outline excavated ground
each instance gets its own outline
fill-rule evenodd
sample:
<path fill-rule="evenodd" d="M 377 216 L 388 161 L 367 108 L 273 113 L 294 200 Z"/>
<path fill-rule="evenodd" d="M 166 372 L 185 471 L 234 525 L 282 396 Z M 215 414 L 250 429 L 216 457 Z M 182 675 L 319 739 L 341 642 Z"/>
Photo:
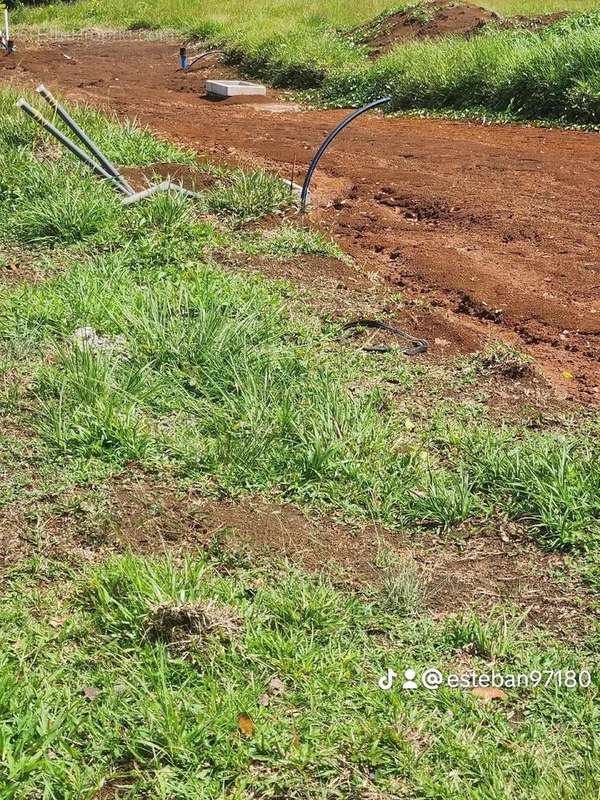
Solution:
<path fill-rule="evenodd" d="M 508 29 L 515 28 L 525 28 L 531 30 L 540 30 L 565 17 L 568 12 L 559 12 L 536 17 L 502 17 L 491 11 L 475 4 L 453 2 L 453 0 L 431 0 L 398 12 L 381 16 L 355 29 L 351 34 L 353 40 L 366 46 L 369 50 L 372 58 L 378 58 L 403 43 L 425 39 L 435 39 L 450 36 L 469 38 L 483 31 L 486 26 L 492 25 Z"/>
<path fill-rule="evenodd" d="M 563 399 L 600 403 L 600 270 L 598 209 L 600 197 L 600 148 L 597 134 L 535 128 L 481 125 L 434 120 L 396 119 L 372 115 L 359 120 L 340 137 L 322 161 L 314 184 L 312 221 L 330 232 L 357 260 L 365 277 L 365 292 L 372 291 L 374 274 L 399 319 L 414 319 L 412 334 L 430 339 L 430 357 L 479 349 L 489 337 L 514 342 L 533 356 L 537 366 Z M 344 111 L 308 111 L 271 92 L 266 102 L 216 103 L 202 97 L 207 76 L 231 77 L 232 71 L 214 61 L 189 74 L 177 72 L 178 47 L 175 43 L 101 41 L 91 39 L 38 46 L 21 42 L 16 56 L 0 58 L 0 82 L 30 87 L 43 80 L 53 92 L 137 119 L 167 138 L 196 149 L 200 155 L 227 162 L 267 166 L 289 179 L 294 165 L 300 177 L 323 136 L 344 116 Z"/>

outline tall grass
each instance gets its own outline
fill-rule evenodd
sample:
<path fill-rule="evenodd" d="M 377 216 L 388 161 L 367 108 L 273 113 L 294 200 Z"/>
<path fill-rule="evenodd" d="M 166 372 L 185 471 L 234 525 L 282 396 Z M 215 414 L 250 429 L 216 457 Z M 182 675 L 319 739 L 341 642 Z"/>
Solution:
<path fill-rule="evenodd" d="M 80 2 L 47 4 L 20 10 L 15 18 L 30 24 L 58 23 L 77 28 L 93 24 L 102 24 L 124 27 L 145 19 L 149 25 L 182 30 L 201 25 L 209 25 L 223 30 L 232 28 L 265 38 L 282 34 L 288 34 L 300 29 L 317 29 L 321 27 L 350 27 L 377 15 L 390 5 L 389 0 L 362 0 L 358 3 L 349 3 L 344 0 L 228 0 L 139 0 L 131 0 L 125 6 L 117 0 L 105 0 L 101 3 L 90 0 Z"/>
<path fill-rule="evenodd" d="M 243 31 L 255 38 L 264 39 L 279 35 L 286 35 L 302 30 L 331 28 L 349 28 L 368 20 L 389 9 L 418 4 L 418 0 L 394 2 L 390 0 L 363 0 L 353 3 L 341 0 L 225 0 L 132 0 L 124 6 L 116 0 L 105 0 L 101 3 L 90 0 L 78 0 L 77 2 L 36 4 L 32 7 L 20 9 L 15 18 L 28 24 L 61 24 L 69 28 L 78 28 L 101 24 L 109 26 L 126 27 L 145 21 L 149 27 L 168 28 L 181 30 L 204 26 L 208 29 Z M 480 5 L 504 15 L 536 15 L 561 11 L 576 12 L 597 8 L 597 0 L 481 0 Z"/>
<path fill-rule="evenodd" d="M 124 17 L 121 5 L 111 0 L 100 4 L 87 1 L 38 7 L 18 15 L 23 22 L 75 27 L 99 24 L 136 27 L 168 27 L 218 43 L 226 48 L 230 58 L 248 73 L 280 86 L 303 88 L 321 87 L 320 100 L 332 106 L 358 105 L 386 94 L 392 95 L 392 109 L 483 110 L 527 118 L 551 119 L 571 123 L 597 123 L 600 119 L 600 13 L 592 11 L 557 23 L 542 31 L 493 29 L 470 39 L 450 38 L 404 44 L 374 63 L 369 60 L 366 48 L 358 45 L 342 31 L 385 10 L 387 2 L 338 3 L 258 2 L 251 4 L 209 2 L 196 6 L 181 2 L 130 3 Z M 560 2 L 488 4 L 505 13 L 545 12 L 562 8 Z M 593 8 L 597 4 L 569 3 L 567 10 Z"/>
<path fill-rule="evenodd" d="M 542 33 L 526 31 L 492 31 L 469 40 L 454 38 L 438 41 L 412 43 L 401 47 L 361 70 L 340 70 L 329 73 L 322 88 L 322 95 L 328 102 L 360 104 L 385 94 L 392 95 L 392 109 L 461 109 L 484 108 L 493 112 L 509 112 L 520 118 L 551 118 L 574 122 L 594 123 L 600 120 L 600 15 L 592 15 L 593 25 L 560 24 Z"/>

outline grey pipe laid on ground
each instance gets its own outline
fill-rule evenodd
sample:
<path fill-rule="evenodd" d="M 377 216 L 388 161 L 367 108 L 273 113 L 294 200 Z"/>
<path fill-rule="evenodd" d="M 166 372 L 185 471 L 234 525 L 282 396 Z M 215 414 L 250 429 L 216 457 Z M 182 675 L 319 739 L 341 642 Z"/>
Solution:
<path fill-rule="evenodd" d="M 198 193 L 188 190 L 177 184 L 173 184 L 169 179 L 154 186 L 152 186 L 135 194 L 130 195 L 123 200 L 122 204 L 126 206 L 147 198 L 157 193 L 167 191 L 173 190 L 185 196 L 194 197 L 199 197 Z"/>
<path fill-rule="evenodd" d="M 92 159 L 79 147 L 50 122 L 44 118 L 45 117 L 22 98 L 17 101 L 17 107 L 19 108 L 62 143 L 66 148 L 97 175 L 111 182 L 115 188 L 123 194 L 130 195 L 131 193 L 112 175 L 99 165 Z"/>
<path fill-rule="evenodd" d="M 120 173 L 113 163 L 108 159 L 100 149 L 85 132 L 72 118 L 68 113 L 58 102 L 44 85 L 39 85 L 37 91 L 54 110 L 63 121 L 82 142 L 98 160 L 106 172 L 113 176 L 115 180 L 119 182 L 128 194 L 133 194 L 134 190 Z"/>
<path fill-rule="evenodd" d="M 166 181 L 164 182 L 153 186 L 134 194 L 132 194 L 122 200 L 122 205 L 129 205 L 154 195 L 159 192 L 166 191 L 170 186 L 170 182 Z"/>

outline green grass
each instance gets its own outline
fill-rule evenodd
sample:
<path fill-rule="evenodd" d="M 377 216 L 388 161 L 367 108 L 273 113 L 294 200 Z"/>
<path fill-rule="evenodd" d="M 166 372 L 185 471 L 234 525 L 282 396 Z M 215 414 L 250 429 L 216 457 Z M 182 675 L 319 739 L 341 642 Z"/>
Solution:
<path fill-rule="evenodd" d="M 597 9 L 598 6 L 596 0 L 482 0 L 480 5 L 504 16 L 534 16 L 562 12 L 574 13 L 584 11 Z"/>
<path fill-rule="evenodd" d="M 552 547 L 597 548 L 599 528 L 598 439 L 585 440 L 584 432 L 542 434 L 492 426 L 476 408 L 465 407 L 463 417 L 442 404 L 417 432 L 404 428 L 405 406 L 399 414 L 379 389 L 349 393 L 343 375 L 360 377 L 363 359 L 349 353 L 343 358 L 327 352 L 328 335 L 307 319 L 300 324 L 290 321 L 281 294 L 258 277 L 250 279 L 224 274 L 211 266 L 188 267 L 183 276 L 152 259 L 149 267 L 140 264 L 142 251 L 131 248 L 131 253 L 84 261 L 40 287 L 25 287 L 11 293 L 1 307 L 3 338 L 42 342 L 54 352 L 51 365 L 38 369 L 34 391 L 38 404 L 36 430 L 52 449 L 64 457 L 99 458 L 120 469 L 133 459 L 152 469 L 168 469 L 203 484 L 210 480 L 226 493 L 277 489 L 300 501 L 344 509 L 350 514 L 371 516 L 394 526 L 414 524 L 446 527 L 493 513 L 498 504 L 513 518 L 527 520 L 534 535 Z M 106 337 L 124 340 L 124 358 L 70 346 L 73 330 L 89 325 Z M 395 364 L 389 363 L 411 386 L 410 368 Z"/>
<path fill-rule="evenodd" d="M 329 256 L 333 258 L 343 259 L 344 255 L 340 248 L 332 241 L 319 231 L 297 225 L 284 223 L 278 228 L 256 233 L 252 235 L 246 232 L 231 243 L 237 249 L 252 255 L 271 255 L 286 259 L 294 256 L 309 255 L 316 255 Z"/>
<path fill-rule="evenodd" d="M 600 95 L 598 91 L 598 68 L 600 49 L 600 18 L 596 12 L 589 26 L 561 22 L 541 33 L 525 31 L 491 31 L 468 40 L 450 38 L 442 41 L 406 44 L 360 70 L 330 72 L 320 93 L 329 104 L 337 105 L 350 102 L 357 105 L 386 94 L 393 98 L 389 108 L 397 110 L 420 109 L 443 110 L 484 109 L 493 113 L 508 113 L 516 119 L 558 119 L 564 122 L 594 124 L 600 120 Z"/>
<path fill-rule="evenodd" d="M 443 671 L 512 674 L 549 669 L 597 670 L 597 657 L 588 642 L 574 649 L 523 629 L 517 618 L 499 610 L 483 621 L 469 614 L 435 622 L 417 611 L 390 610 L 387 596 L 361 599 L 333 588 L 326 580 L 310 579 L 284 565 L 250 566 L 240 556 L 225 569 L 217 557 L 181 560 L 122 557 L 74 576 L 51 564 L 22 565 L 5 587 L 0 614 L 0 693 L 1 735 L 0 780 L 5 800 L 39 797 L 90 800 L 110 788 L 124 798 L 244 798 L 250 793 L 269 798 L 406 797 L 451 800 L 593 800 L 600 775 L 596 755 L 598 723 L 598 681 L 587 689 L 535 688 L 508 690 L 506 700 L 485 703 L 464 689 L 380 690 L 378 680 L 391 667 L 401 676 L 409 666 L 419 673 L 432 665 Z M 242 713 L 251 719 L 243 734 L 238 724 Z"/>
<path fill-rule="evenodd" d="M 7 373 L 23 360 L 29 369 L 24 395 L 13 402 L 29 412 L 28 425 L 62 463 L 104 462 L 116 475 L 134 460 L 150 471 L 166 472 L 215 493 L 274 492 L 316 507 L 342 510 L 347 516 L 373 518 L 393 527 L 432 527 L 446 530 L 467 521 L 494 518 L 498 512 L 525 523 L 533 536 L 550 548 L 596 552 L 600 538 L 600 441 L 594 421 L 577 420 L 552 431 L 532 431 L 523 426 L 493 424 L 483 404 L 468 398 L 460 405 L 427 396 L 427 377 L 396 352 L 378 359 L 338 343 L 339 325 L 325 325 L 282 284 L 221 271 L 216 257 L 224 249 L 289 255 L 336 251 L 323 237 L 286 224 L 261 234 L 243 229 L 247 221 L 286 210 L 291 200 L 285 185 L 264 173 L 222 172 L 219 181 L 195 202 L 164 194 L 124 211 L 116 194 L 81 172 L 69 156 L 45 164 L 43 138 L 28 147 L 12 145 L 14 95 L 4 95 L 0 134 L 6 144 L 3 179 L 10 190 L 3 198 L 1 230 L 14 247 L 29 247 L 34 257 L 54 258 L 55 270 L 43 283 L 16 285 L 0 297 L 0 341 L 5 349 Z M 76 343 L 73 332 L 90 327 L 107 345 L 98 351 Z M 97 136 L 110 153 L 115 124 L 96 118 Z M 146 160 L 153 147 L 141 131 L 139 160 Z M 515 355 L 498 352 L 491 367 L 510 359 Z M 487 375 L 487 362 L 472 366 Z M 157 157 L 168 146 L 156 141 Z M 129 164 L 139 156 L 131 147 Z"/>
<path fill-rule="evenodd" d="M 524 625 L 523 612 L 503 605 L 483 617 L 468 613 L 433 619 L 425 610 L 433 592 L 420 563 L 380 548 L 375 561 L 382 581 L 359 594 L 302 573 L 277 559 L 255 561 L 216 538 L 202 555 L 152 558 L 124 555 L 90 566 L 84 556 L 98 555 L 111 514 L 110 488 L 118 477 L 142 473 L 168 487 L 219 496 L 260 493 L 418 533 L 432 527 L 443 537 L 515 520 L 543 547 L 571 551 L 573 569 L 597 588 L 600 529 L 600 420 L 585 411 L 532 426 L 493 419 L 486 405 L 486 380 L 509 380 L 529 365 L 520 353 L 498 345 L 443 367 L 420 365 L 395 352 L 375 358 L 342 341 L 340 325 L 322 319 L 291 285 L 233 272 L 219 260 L 236 254 L 292 258 L 342 255 L 323 235 L 296 225 L 287 187 L 266 173 L 210 168 L 217 182 L 195 201 L 165 194 L 124 210 L 118 197 L 16 116 L 14 92 L 0 92 L 0 282 L 4 257 L 39 267 L 39 281 L 13 275 L 0 293 L 0 515 L 8 552 L 25 541 L 37 556 L 3 572 L 0 612 L 0 799 L 97 800 L 104 796 L 173 800 L 265 798 L 293 800 L 416 798 L 430 800 L 593 800 L 598 787 L 598 639 L 583 632 L 573 646 Z M 377 683 L 388 669 L 421 671 L 429 666 L 448 672 L 516 674 L 547 670 L 589 670 L 595 676 L 589 688 L 532 687 L 507 690 L 507 698 L 486 703 L 466 689 L 382 690 Z M 84 109 L 74 109 L 113 159 L 131 166 L 194 159 L 133 126 L 126 129 Z M 58 539 L 70 567 L 46 559 Z M 96 344 L 82 344 L 80 328 L 94 328 Z"/>
<path fill-rule="evenodd" d="M 244 3 L 239 0 L 209 0 L 193 2 L 182 0 L 132 0 L 125 9 L 115 0 L 105 0 L 100 4 L 87 0 L 68 3 L 30 3 L 28 8 L 19 11 L 16 19 L 31 24 L 61 23 L 70 28 L 79 28 L 94 25 L 125 27 L 144 22 L 153 28 L 222 30 L 234 26 L 236 30 L 265 39 L 281 35 L 289 35 L 303 30 L 321 31 L 327 28 L 337 29 L 350 28 L 375 17 L 388 9 L 420 5 L 416 2 L 392 2 L 388 0 L 361 0 L 355 4 L 336 0 L 252 0 Z M 597 0 L 482 0 L 481 5 L 505 16 L 521 15 L 536 15 L 561 11 L 578 12 L 597 8 Z"/>
<path fill-rule="evenodd" d="M 110 24 L 120 19 L 119 27 L 127 26 L 131 21 L 144 19 L 156 26 L 181 29 L 205 23 L 210 23 L 219 26 L 230 26 L 233 20 L 240 29 L 255 32 L 261 29 L 266 37 L 278 34 L 294 32 L 298 27 L 315 28 L 325 25 L 337 27 L 349 27 L 379 14 L 390 4 L 385 0 L 361 0 L 361 4 L 349 4 L 340 0 L 266 0 L 262 2 L 252 0 L 249 4 L 236 0 L 197 2 L 186 2 L 182 0 L 157 0 L 153 2 L 143 2 L 136 0 L 128 4 L 125 18 L 123 18 L 123 7 L 113 0 L 108 0 L 100 5 L 90 2 L 43 4 L 21 11 L 21 18 L 28 22 L 36 23 L 53 21 L 58 17 L 71 27 L 78 27 L 89 22 Z"/>

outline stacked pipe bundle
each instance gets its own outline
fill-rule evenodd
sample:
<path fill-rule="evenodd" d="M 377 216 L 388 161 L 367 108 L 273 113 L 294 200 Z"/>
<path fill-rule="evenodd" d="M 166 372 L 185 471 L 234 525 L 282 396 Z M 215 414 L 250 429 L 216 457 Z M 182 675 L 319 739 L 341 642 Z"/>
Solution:
<path fill-rule="evenodd" d="M 36 90 L 91 154 L 93 158 L 61 131 L 23 98 L 18 100 L 17 107 L 30 117 L 55 138 L 99 177 L 109 182 L 115 190 L 124 196 L 122 201 L 123 205 L 128 205 L 151 196 L 158 192 L 174 191 L 187 196 L 197 196 L 197 194 L 167 180 L 136 193 L 117 168 L 44 86 L 40 85 Z"/>

